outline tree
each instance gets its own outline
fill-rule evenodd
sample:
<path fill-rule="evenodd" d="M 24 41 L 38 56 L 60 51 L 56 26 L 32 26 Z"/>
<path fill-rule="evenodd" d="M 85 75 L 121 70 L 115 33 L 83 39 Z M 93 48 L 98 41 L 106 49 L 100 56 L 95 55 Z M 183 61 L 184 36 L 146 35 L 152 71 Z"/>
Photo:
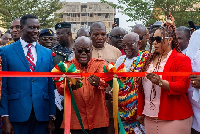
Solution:
<path fill-rule="evenodd" d="M 0 22 L 1 20 L 2 24 L 0 24 L 1 27 L 9 29 L 8 28 L 10 27 L 10 23 L 17 18 L 22 18 L 20 17 L 26 14 L 32 14 L 38 17 L 38 18 L 40 22 L 41 28 L 46 28 L 53 27 L 54 25 L 54 20 L 53 13 L 57 10 L 61 8 L 62 8 L 62 3 L 57 0 L 0 0 Z"/>
<path fill-rule="evenodd" d="M 166 19 L 166 16 L 170 15 L 169 14 L 169 8 L 171 12 L 171 13 L 175 19 L 176 26 L 180 26 L 183 25 L 188 26 L 188 21 L 191 20 L 197 23 L 199 20 L 198 6 L 194 5 L 200 4 L 200 0 L 118 0 L 118 4 L 114 4 L 109 2 L 105 0 L 101 0 L 102 2 L 107 3 L 115 8 L 119 9 L 120 12 L 129 16 L 131 18 L 130 19 L 126 21 L 142 21 L 145 25 L 149 24 L 153 24 L 156 21 L 162 21 Z"/>

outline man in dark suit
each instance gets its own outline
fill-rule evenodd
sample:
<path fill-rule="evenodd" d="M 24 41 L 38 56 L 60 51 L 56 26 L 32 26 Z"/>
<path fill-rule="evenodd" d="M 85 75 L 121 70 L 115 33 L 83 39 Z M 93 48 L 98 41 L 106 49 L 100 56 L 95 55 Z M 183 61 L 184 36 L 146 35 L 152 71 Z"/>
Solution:
<path fill-rule="evenodd" d="M 0 109 L 0 113 L 3 117 L 4 133 L 27 134 L 45 134 L 48 127 L 49 133 L 53 133 L 54 129 L 55 109 L 54 84 L 52 78 L 42 77 L 8 77 L 2 79 L 2 93 Z M 32 15 L 23 15 L 20 21 L 21 36 L 19 40 L 11 44 L 0 49 L 0 54 L 3 61 L 3 65 L 2 70 L 5 71 L 32 72 L 50 72 L 53 67 L 52 51 L 36 43 L 39 33 L 40 25 L 38 20 L 36 16 Z"/>

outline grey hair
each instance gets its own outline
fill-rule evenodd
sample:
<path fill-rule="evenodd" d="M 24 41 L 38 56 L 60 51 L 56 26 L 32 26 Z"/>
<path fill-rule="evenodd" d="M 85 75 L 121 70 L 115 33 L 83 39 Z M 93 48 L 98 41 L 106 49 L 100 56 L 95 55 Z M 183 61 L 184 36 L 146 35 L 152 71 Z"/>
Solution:
<path fill-rule="evenodd" d="M 139 35 L 138 34 L 134 32 L 129 32 L 131 33 L 126 34 L 123 39 L 127 38 L 131 38 L 133 40 L 137 42 L 139 41 Z"/>

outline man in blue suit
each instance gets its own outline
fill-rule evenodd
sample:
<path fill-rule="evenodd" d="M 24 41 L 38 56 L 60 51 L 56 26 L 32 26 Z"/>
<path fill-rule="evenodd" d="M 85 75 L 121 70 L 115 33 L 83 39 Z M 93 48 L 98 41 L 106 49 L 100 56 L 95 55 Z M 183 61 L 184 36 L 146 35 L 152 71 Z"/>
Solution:
<path fill-rule="evenodd" d="M 14 132 L 16 134 L 46 134 L 46 130 L 48 129 L 49 133 L 53 133 L 54 129 L 55 129 L 53 120 L 55 119 L 55 107 L 54 86 L 52 78 L 42 77 L 10 77 L 2 79 L 2 93 L 0 109 L 1 114 L 3 118 L 4 132 L 9 134 Z M 11 44 L 0 49 L 0 54 L 2 58 L 3 62 L 2 69 L 4 71 L 32 72 L 50 72 L 53 67 L 52 51 L 36 43 L 39 33 L 40 25 L 38 20 L 36 16 L 32 15 L 25 15 L 21 17 L 20 25 L 21 33 L 20 40 Z"/>

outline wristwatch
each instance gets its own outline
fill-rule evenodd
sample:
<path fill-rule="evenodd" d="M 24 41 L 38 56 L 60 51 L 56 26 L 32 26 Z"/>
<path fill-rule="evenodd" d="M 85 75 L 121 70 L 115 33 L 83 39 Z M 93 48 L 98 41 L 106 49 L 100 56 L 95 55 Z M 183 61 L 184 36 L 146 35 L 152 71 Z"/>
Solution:
<path fill-rule="evenodd" d="M 57 118 L 53 115 L 52 115 L 48 117 L 50 118 L 48 119 L 55 121 L 56 119 Z"/>
<path fill-rule="evenodd" d="M 163 84 L 162 80 L 160 80 L 158 85 L 161 87 Z"/>

